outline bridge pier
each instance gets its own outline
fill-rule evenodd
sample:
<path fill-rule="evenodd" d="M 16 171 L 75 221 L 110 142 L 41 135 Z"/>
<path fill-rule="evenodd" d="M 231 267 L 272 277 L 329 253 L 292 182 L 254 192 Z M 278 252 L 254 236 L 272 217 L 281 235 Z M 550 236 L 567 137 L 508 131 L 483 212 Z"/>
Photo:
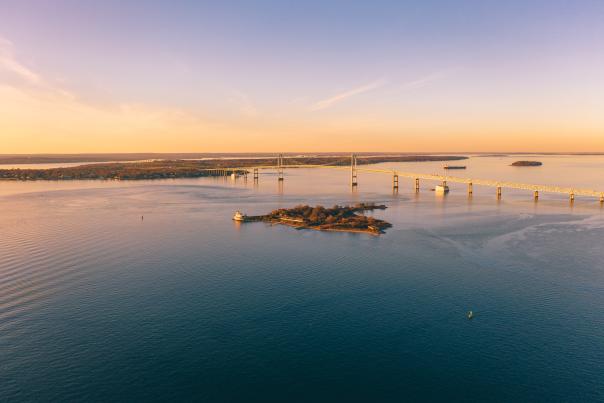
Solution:
<path fill-rule="evenodd" d="M 351 187 L 353 188 L 357 187 L 358 183 L 357 178 L 357 158 L 355 154 L 351 154 Z"/>
<path fill-rule="evenodd" d="M 469 182 L 468 185 L 468 195 L 471 196 L 472 196 L 473 192 L 473 186 L 472 182 Z"/>
<path fill-rule="evenodd" d="M 284 167 L 283 159 L 283 155 L 281 154 L 279 154 L 278 161 L 278 181 L 283 181 L 284 179 L 284 170 L 283 165 Z"/>
<path fill-rule="evenodd" d="M 497 199 L 501 199 L 502 194 L 502 190 L 501 186 L 497 186 Z"/>
<path fill-rule="evenodd" d="M 394 191 L 398 191 L 399 185 L 399 178 L 397 174 L 395 172 L 393 175 L 393 189 Z"/>
<path fill-rule="evenodd" d="M 419 193 L 420 189 L 420 182 L 419 178 L 416 178 L 415 181 L 415 192 L 418 193 Z"/>

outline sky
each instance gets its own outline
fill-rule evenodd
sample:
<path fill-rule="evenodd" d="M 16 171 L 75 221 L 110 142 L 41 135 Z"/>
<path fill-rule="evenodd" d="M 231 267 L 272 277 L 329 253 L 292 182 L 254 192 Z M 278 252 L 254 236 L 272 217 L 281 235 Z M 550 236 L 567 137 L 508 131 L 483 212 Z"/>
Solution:
<path fill-rule="evenodd" d="M 21 153 L 148 152 L 287 152 L 340 151 L 445 152 L 604 152 L 604 1 L 559 0 L 395 1 L 178 1 L 0 0 L 0 154 Z"/>

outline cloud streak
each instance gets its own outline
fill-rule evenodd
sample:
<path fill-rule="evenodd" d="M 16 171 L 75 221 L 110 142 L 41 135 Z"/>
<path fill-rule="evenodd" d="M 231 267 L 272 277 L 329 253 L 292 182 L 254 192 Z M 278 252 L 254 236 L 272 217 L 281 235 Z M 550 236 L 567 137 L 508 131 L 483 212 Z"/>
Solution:
<path fill-rule="evenodd" d="M 0 38 L 0 67 L 4 70 L 16 75 L 31 84 L 40 84 L 41 80 L 40 76 L 16 60 L 13 50 L 13 44 L 9 41 L 1 37 Z"/>
<path fill-rule="evenodd" d="M 313 111 L 323 110 L 331 107 L 354 96 L 369 92 L 385 85 L 386 81 L 382 79 L 375 81 L 350 90 L 337 94 L 331 97 L 317 102 L 310 106 L 310 110 Z"/>
<path fill-rule="evenodd" d="M 17 59 L 14 52 L 14 47 L 12 42 L 0 36 L 0 73 L 4 72 L 8 74 L 8 80 L 4 81 L 0 80 L 0 85 L 7 85 L 22 91 L 35 91 L 39 93 L 43 93 L 48 96 L 73 99 L 74 95 L 69 91 L 47 80 L 40 74 L 26 66 Z"/>
<path fill-rule="evenodd" d="M 440 71 L 442 72 L 437 72 L 420 78 L 415 80 L 404 83 L 401 87 L 401 89 L 406 90 L 413 89 L 422 88 L 434 82 L 444 78 L 448 75 L 448 71 Z"/>
<path fill-rule="evenodd" d="M 0 104 L 2 108 L 2 118 L 0 124 L 3 146 L 21 152 L 45 152 L 42 150 L 54 150 L 58 152 L 80 152 L 87 149 L 91 151 L 106 148 L 109 152 L 115 144 L 124 144 L 130 141 L 129 147 L 136 147 L 152 138 L 165 147 L 164 139 L 170 138 L 171 144 L 178 144 L 182 147 L 200 136 L 200 133 L 208 133 L 221 130 L 232 134 L 236 131 L 221 126 L 221 122 L 203 117 L 194 112 L 176 107 L 157 106 L 144 104 L 114 102 L 103 106 L 84 101 L 47 77 L 41 72 L 29 68 L 16 57 L 15 47 L 10 41 L 0 37 Z M 96 138 L 98 142 L 89 141 Z"/>

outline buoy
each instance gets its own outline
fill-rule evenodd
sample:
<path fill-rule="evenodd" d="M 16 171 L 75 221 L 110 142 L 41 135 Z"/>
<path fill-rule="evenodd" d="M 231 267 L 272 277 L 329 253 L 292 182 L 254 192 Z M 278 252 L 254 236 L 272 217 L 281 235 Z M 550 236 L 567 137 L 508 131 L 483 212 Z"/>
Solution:
<path fill-rule="evenodd" d="M 467 317 L 469 318 L 467 319 L 472 319 L 473 317 L 473 311 L 469 311 Z"/>

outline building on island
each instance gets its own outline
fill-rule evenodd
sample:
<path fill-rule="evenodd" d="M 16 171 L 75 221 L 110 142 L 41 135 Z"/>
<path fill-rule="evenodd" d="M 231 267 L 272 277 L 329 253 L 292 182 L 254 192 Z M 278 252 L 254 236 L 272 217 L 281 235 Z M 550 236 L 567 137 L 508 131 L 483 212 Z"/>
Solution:
<path fill-rule="evenodd" d="M 241 213 L 240 211 L 236 211 L 235 215 L 233 216 L 233 220 L 238 221 L 245 221 L 247 216 L 246 215 Z"/>

